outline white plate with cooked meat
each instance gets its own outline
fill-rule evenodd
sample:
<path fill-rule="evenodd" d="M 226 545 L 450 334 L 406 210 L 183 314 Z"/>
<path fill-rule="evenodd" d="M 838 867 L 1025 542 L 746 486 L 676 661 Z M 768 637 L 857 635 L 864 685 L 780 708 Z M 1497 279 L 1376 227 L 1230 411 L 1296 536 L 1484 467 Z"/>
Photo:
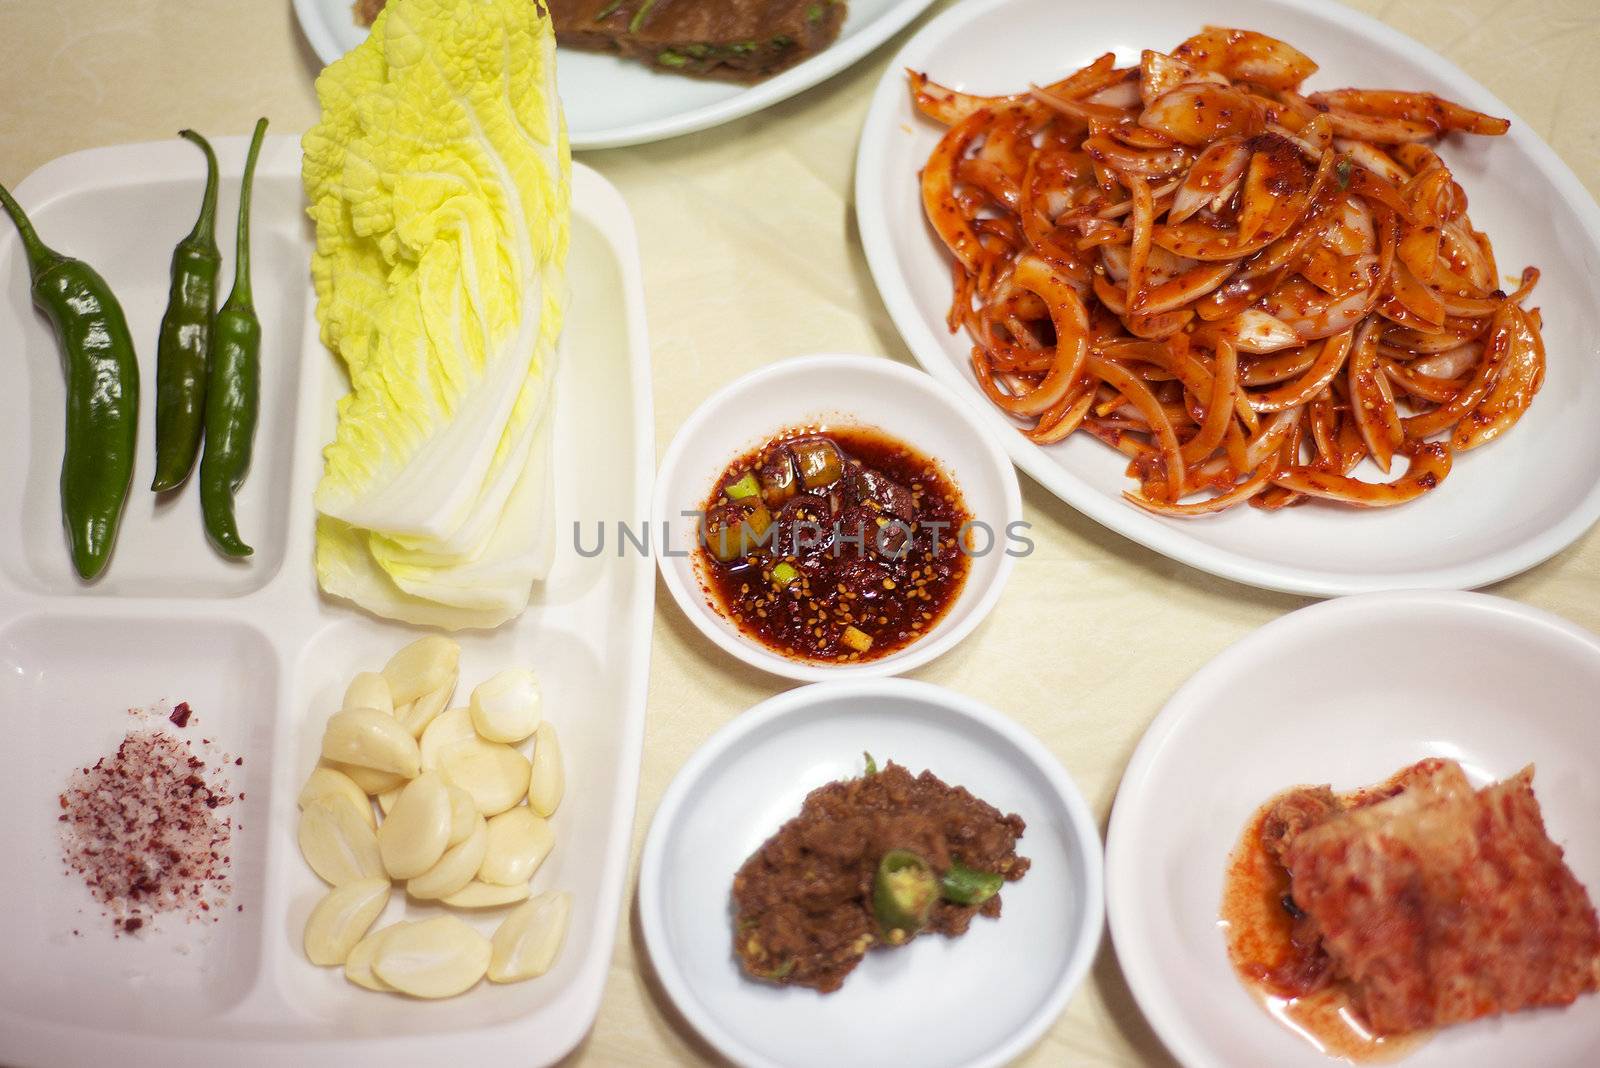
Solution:
<path fill-rule="evenodd" d="M 1166 556 L 1239 582 L 1322 597 L 1395 588 L 1475 588 L 1535 565 L 1571 543 L 1600 516 L 1600 307 L 1591 282 L 1600 254 L 1600 209 L 1561 160 L 1493 95 L 1446 61 L 1364 14 L 1315 0 L 1233 0 L 1198 11 L 1188 0 L 1151 0 L 1136 9 L 1035 0 L 971 0 L 929 22 L 890 63 L 863 128 L 855 185 L 859 224 L 871 271 L 897 328 L 926 370 L 979 400 L 1017 465 L 1082 514 Z M 1497 343 L 1475 350 L 1455 330 L 1490 338 L 1491 312 L 1515 304 L 1541 317 L 1547 374 L 1520 421 L 1479 389 L 1492 383 L 1507 399 L 1519 381 Z M 1466 197 L 1468 217 L 1453 186 L 1449 202 L 1388 197 L 1440 161 Z M 951 332 L 953 248 L 959 249 L 972 312 Z M 947 126 L 978 105 L 966 94 L 1009 96 L 976 126 Z M 1232 40 L 1198 38 L 1209 22 L 1252 32 Z M 1430 247 L 1425 215 L 1446 219 L 1451 236 Z M 1543 272 L 1530 296 L 1516 293 L 1527 265 Z M 907 70 L 931 79 L 919 109 Z M 1030 136 L 1018 138 L 1007 111 L 1022 108 Z M 1493 241 L 1491 263 L 1463 220 Z M 924 198 L 941 208 L 940 226 L 930 225 Z M 1420 301 L 1429 320 L 1400 321 Z"/>
<path fill-rule="evenodd" d="M 1600 638 L 1554 616 L 1488 595 L 1407 591 L 1329 601 L 1283 617 L 1223 652 L 1175 694 L 1142 739 L 1118 791 L 1108 834 L 1107 895 L 1111 932 L 1122 967 L 1142 1009 L 1171 1051 L 1191 1068 L 1248 1064 L 1325 1066 L 1335 1046 L 1349 1054 L 1404 1055 L 1415 1068 L 1535 1064 L 1550 1068 L 1590 1066 L 1600 1033 L 1600 930 L 1592 905 L 1600 896 L 1600 840 L 1592 830 L 1600 802 L 1600 724 L 1590 706 L 1600 682 Z M 1399 1032 L 1374 1047 L 1356 1030 Z"/>
<path fill-rule="evenodd" d="M 573 149 L 586 150 L 646 143 L 710 128 L 771 106 L 817 84 L 863 58 L 912 21 L 933 0 L 557 0 L 554 4 L 562 43 L 558 51 L 559 81 Z M 367 33 L 349 0 L 292 0 L 304 36 L 324 63 L 331 63 L 360 42 Z M 597 24 L 582 49 L 568 45 L 570 22 L 579 19 Z M 713 32 L 709 41 L 694 39 L 709 27 Z M 744 80 L 765 70 L 773 71 L 755 82 Z M 684 71 L 707 69 L 710 76 L 692 76 Z M 835 10 L 847 9 L 840 25 Z M 605 52 L 613 46 L 629 56 Z"/>

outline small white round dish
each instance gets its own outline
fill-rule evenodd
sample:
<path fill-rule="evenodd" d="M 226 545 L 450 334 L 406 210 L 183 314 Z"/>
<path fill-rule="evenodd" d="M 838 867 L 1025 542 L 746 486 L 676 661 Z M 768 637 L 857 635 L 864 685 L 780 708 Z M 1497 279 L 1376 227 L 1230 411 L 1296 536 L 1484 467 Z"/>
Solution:
<path fill-rule="evenodd" d="M 1018 555 L 1030 548 L 1022 522 L 1020 491 L 1012 464 L 979 425 L 973 406 L 919 371 L 884 358 L 847 355 L 813 355 L 782 360 L 739 378 L 708 398 L 685 420 L 665 452 L 658 473 L 650 529 L 661 541 L 655 553 L 665 582 L 682 610 L 705 636 L 731 655 L 758 668 L 803 682 L 895 675 L 928 662 L 966 637 L 995 605 Z M 978 528 L 964 586 L 938 623 L 918 640 L 880 659 L 840 664 L 798 660 L 776 653 L 742 633 L 717 607 L 698 568 L 704 566 L 696 515 L 730 462 L 784 430 L 831 426 L 873 427 L 938 462 L 960 493 Z"/>
<path fill-rule="evenodd" d="M 558 49 L 558 80 L 573 150 L 589 150 L 646 143 L 710 128 L 769 107 L 821 82 L 863 58 L 916 18 L 933 0 L 850 0 L 849 13 L 836 42 L 793 67 L 753 85 L 688 77 L 653 70 L 640 63 L 609 55 L 566 48 Z M 296 16 L 309 43 L 325 65 L 339 58 L 365 38 L 368 30 L 354 22 L 351 0 L 292 0 Z"/>
<path fill-rule="evenodd" d="M 685 763 L 663 798 L 645 843 L 639 879 L 639 913 L 644 940 L 662 985 L 687 1021 L 730 1060 L 745 1066 L 876 1066 L 891 1062 L 927 1067 L 1004 1065 L 1031 1047 L 1057 1018 L 1095 956 L 1102 927 L 1100 840 L 1093 815 L 1059 762 L 1034 737 L 992 708 L 938 687 L 906 679 L 796 688 L 757 705 L 717 733 Z M 730 895 L 734 875 L 750 854 L 798 812 L 808 791 L 838 779 L 862 774 L 862 749 L 919 773 L 924 769 L 1027 822 L 1017 850 L 1033 862 L 1027 875 L 1002 889 L 1003 915 L 999 920 L 977 919 L 962 938 L 920 937 L 901 949 L 869 953 L 836 993 L 820 995 L 810 989 L 778 987 L 746 979 L 733 957 Z"/>
<path fill-rule="evenodd" d="M 1336 791 L 1372 784 L 1427 756 L 1456 759 L 1476 785 L 1506 778 L 1531 763 L 1546 826 L 1592 898 L 1600 895 L 1600 838 L 1592 832 L 1600 801 L 1600 725 L 1591 705 L 1600 685 L 1600 639 L 1566 621 L 1506 600 L 1469 593 L 1403 592 L 1335 600 L 1297 611 L 1260 629 L 1217 656 L 1174 695 L 1145 734 L 1121 782 L 1108 833 L 1107 890 L 1111 931 L 1119 961 L 1140 1006 L 1169 1049 L 1189 1068 L 1267 1063 L 1280 1068 L 1323 1068 L 1335 1062 L 1270 1015 L 1234 975 L 1218 922 L 1226 863 L 1248 820 L 1267 799 L 1292 786 L 1329 783 Z M 1408 1068 L 1484 1068 L 1514 1063 L 1566 1068 L 1592 1065 L 1600 1042 L 1600 997 L 1590 995 L 1563 1009 L 1526 1012 L 1444 1029 L 1404 1060 Z"/>
<path fill-rule="evenodd" d="M 1470 588 L 1494 582 L 1537 564 L 1570 544 L 1600 517 L 1600 423 L 1591 416 L 1600 398 L 1600 302 L 1592 283 L 1600 252 L 1600 209 L 1568 167 L 1508 108 L 1459 69 L 1394 30 L 1341 4 L 1312 0 L 1233 0 L 1201 7 L 1188 0 L 1148 0 L 1137 5 L 1089 5 L 1048 0 L 969 0 L 935 18 L 904 46 L 880 83 L 862 133 L 855 180 L 859 227 L 872 274 L 894 322 L 918 361 L 938 379 L 979 400 L 966 333 L 950 334 L 944 322 L 951 298 L 949 255 L 924 220 L 917 177 L 943 130 L 914 111 L 904 73 L 909 67 L 969 93 L 1008 93 L 1048 82 L 1110 50 L 1121 64 L 1137 63 L 1141 48 L 1169 49 L 1210 23 L 1247 28 L 1283 38 L 1322 65 L 1309 83 L 1314 89 L 1355 86 L 1427 90 L 1513 121 L 1507 137 L 1447 139 L 1440 151 L 1470 198 L 1472 221 L 1492 238 L 1500 270 L 1514 273 L 1530 262 L 1544 270 L 1533 303 L 1544 310 L 1548 371 L 1543 390 L 1514 431 L 1492 444 L 1458 457 L 1445 484 L 1411 504 L 1379 512 L 1318 503 L 1268 514 L 1246 506 L 1204 519 L 1176 520 L 1151 515 L 1123 500 L 1125 460 L 1081 433 L 1047 449 L 1029 442 L 1004 415 L 985 400 L 985 421 L 1022 469 L 1079 512 L 1152 550 L 1211 573 L 1260 587 L 1323 596 L 1403 588 Z M 1356 475 L 1375 482 L 1384 478 L 1369 462 Z"/>

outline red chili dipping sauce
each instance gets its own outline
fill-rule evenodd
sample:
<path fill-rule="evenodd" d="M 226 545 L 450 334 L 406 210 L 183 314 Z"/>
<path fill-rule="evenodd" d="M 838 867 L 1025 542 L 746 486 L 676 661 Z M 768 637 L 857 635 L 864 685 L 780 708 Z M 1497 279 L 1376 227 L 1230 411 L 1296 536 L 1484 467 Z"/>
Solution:
<path fill-rule="evenodd" d="M 959 594 L 968 573 L 968 560 L 960 546 L 964 525 L 972 520 L 957 488 L 935 462 L 880 431 L 855 426 L 787 430 L 728 465 L 703 508 L 700 572 L 716 607 L 744 633 L 782 656 L 818 662 L 851 662 L 877 659 L 906 647 L 934 627 Z"/>

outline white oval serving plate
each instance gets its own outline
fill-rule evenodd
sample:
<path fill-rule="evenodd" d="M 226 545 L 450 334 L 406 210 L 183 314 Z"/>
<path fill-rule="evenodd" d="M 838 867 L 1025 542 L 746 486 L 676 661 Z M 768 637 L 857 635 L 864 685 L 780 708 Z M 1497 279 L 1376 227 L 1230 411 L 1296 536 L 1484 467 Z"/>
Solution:
<path fill-rule="evenodd" d="M 1050 80 L 1112 50 L 1123 64 L 1136 63 L 1142 47 L 1169 49 L 1208 23 L 1254 29 L 1295 43 L 1323 66 L 1308 83 L 1317 89 L 1349 85 L 1434 91 L 1483 111 L 1512 118 L 1512 133 L 1502 138 L 1450 138 L 1440 150 L 1470 198 L 1473 223 L 1492 237 L 1500 270 L 1514 273 L 1530 262 L 1545 272 L 1531 304 L 1544 308 L 1549 367 L 1543 390 L 1519 426 L 1500 441 L 1458 457 L 1447 482 L 1411 505 L 1366 513 L 1320 502 L 1271 514 L 1245 507 L 1203 520 L 1157 518 L 1122 500 L 1125 460 L 1084 434 L 1047 449 L 1031 444 L 985 399 L 986 419 L 1019 466 L 1072 507 L 1118 533 L 1191 566 L 1251 585 L 1321 596 L 1386 589 L 1478 587 L 1527 569 L 1567 546 L 1600 518 L 1600 421 L 1592 417 L 1600 397 L 1600 301 L 1594 288 L 1600 263 L 1600 210 L 1565 164 L 1507 107 L 1457 68 L 1397 32 L 1340 4 L 1309 0 L 1228 0 L 1199 9 L 1188 0 L 1149 0 L 1136 6 L 1063 3 L 1058 0 L 970 0 L 933 20 L 902 49 L 880 84 L 863 131 L 857 163 L 856 207 L 867 258 L 888 310 L 915 357 L 939 379 L 981 399 L 969 362 L 970 341 L 944 326 L 951 298 L 948 254 L 924 220 L 917 177 L 942 129 L 914 112 L 903 73 L 908 66 L 968 92 L 1012 92 Z M 1382 479 L 1369 462 L 1358 477 Z"/>
<path fill-rule="evenodd" d="M 640 63 L 605 54 L 562 48 L 558 49 L 558 80 L 573 150 L 588 150 L 646 143 L 710 128 L 771 106 L 817 84 L 858 61 L 914 20 L 933 0 L 850 0 L 849 12 L 838 39 L 830 46 L 791 68 L 753 85 L 687 77 L 653 70 Z M 353 21 L 350 0 L 293 0 L 295 14 L 310 45 L 325 64 L 333 62 L 363 40 L 368 30 Z"/>
<path fill-rule="evenodd" d="M 1093 815 L 1059 762 L 1033 736 L 993 709 L 942 688 L 903 679 L 813 685 L 784 693 L 755 706 L 718 732 L 686 762 L 662 799 L 645 845 L 639 879 L 639 916 L 649 955 L 662 984 L 686 1019 L 723 1054 L 741 1066 L 871 1068 L 891 1062 L 931 1068 L 1002 1065 L 1027 1051 L 1057 1018 L 1094 958 L 1102 926 L 1100 841 Z M 734 874 L 752 852 L 796 814 L 810 789 L 863 772 L 862 749 L 919 773 L 924 769 L 1027 821 L 1017 851 L 1033 861 L 1028 874 L 1002 889 L 1003 915 L 998 921 L 979 917 L 962 938 L 920 937 L 902 949 L 869 953 L 837 992 L 824 996 L 806 988 L 778 987 L 747 979 L 733 957 L 730 897 Z"/>
<path fill-rule="evenodd" d="M 1140 742 L 1118 791 L 1108 834 L 1107 889 L 1111 930 L 1119 961 L 1140 1006 L 1168 1047 L 1190 1068 L 1267 1064 L 1280 1068 L 1323 1068 L 1335 1062 L 1270 1015 L 1234 976 L 1218 921 L 1226 862 L 1248 820 L 1267 799 L 1293 786 L 1328 783 L 1337 791 L 1372 784 L 1427 756 L 1456 759 L 1477 786 L 1513 775 L 1531 762 L 1546 826 L 1592 898 L 1600 894 L 1600 841 L 1593 829 L 1600 802 L 1600 727 L 1592 697 L 1600 688 L 1600 638 L 1559 618 L 1500 598 L 1460 592 L 1399 592 L 1333 600 L 1281 617 L 1221 653 L 1174 694 Z M 1539 1010 L 1444 1029 L 1405 1059 L 1406 1068 L 1484 1068 L 1513 1064 L 1568 1068 L 1592 1065 L 1600 1042 L 1600 996 L 1591 995 L 1564 1009 Z"/>
<path fill-rule="evenodd" d="M 731 655 L 755 667 L 804 682 L 893 675 L 927 663 L 965 638 L 994 607 L 1024 546 L 1020 491 L 1013 467 L 980 425 L 973 405 L 918 370 L 884 358 L 846 355 L 815 355 L 782 360 L 745 375 L 706 399 L 682 424 L 667 449 L 658 472 L 651 527 L 663 540 L 657 558 L 664 580 L 682 610 L 705 636 Z M 709 498 L 728 463 L 783 431 L 809 426 L 870 427 L 896 438 L 938 463 L 960 492 L 972 519 L 988 528 L 988 537 L 974 529 L 974 544 L 984 548 L 969 555 L 968 578 L 953 603 L 924 636 L 881 659 L 839 664 L 797 660 L 778 654 L 743 634 L 714 604 L 702 574 L 704 554 L 696 550 L 700 530 L 695 512 Z"/>

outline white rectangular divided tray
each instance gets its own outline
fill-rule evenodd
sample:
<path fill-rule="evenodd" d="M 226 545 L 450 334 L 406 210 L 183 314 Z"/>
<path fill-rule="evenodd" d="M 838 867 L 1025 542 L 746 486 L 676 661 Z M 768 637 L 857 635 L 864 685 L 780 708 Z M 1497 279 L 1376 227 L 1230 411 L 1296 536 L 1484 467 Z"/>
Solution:
<path fill-rule="evenodd" d="M 596 1014 L 612 949 L 630 842 L 642 736 L 654 583 L 645 556 L 584 558 L 574 550 L 574 524 L 646 517 L 654 467 L 649 365 L 635 234 L 623 199 L 598 173 L 575 165 L 569 307 L 562 344 L 555 431 L 558 557 L 523 617 L 492 632 L 463 633 L 459 703 L 475 682 L 508 665 L 532 666 L 566 754 L 567 796 L 553 820 L 558 841 L 534 888 L 571 890 L 575 902 L 564 955 L 546 977 L 435 1003 L 370 993 L 306 961 L 300 949 L 303 922 L 324 889 L 296 848 L 296 791 L 316 761 L 322 727 L 354 671 L 379 669 L 392 651 L 421 634 L 319 596 L 313 571 L 313 493 L 345 380 L 319 341 L 308 274 L 313 233 L 303 211 L 297 138 L 275 135 L 264 144 L 254 195 L 252 278 L 263 327 L 261 416 L 253 468 L 239 500 L 239 527 L 257 554 L 243 565 L 224 560 L 205 543 L 195 485 L 161 505 L 150 492 L 156 332 L 165 305 L 171 249 L 192 225 L 204 181 L 203 157 L 181 140 L 81 152 L 46 165 L 15 190 L 46 242 L 97 267 L 121 299 L 139 352 L 142 376 L 139 457 L 118 547 L 103 580 L 85 587 L 71 575 L 57 493 L 64 415 L 60 357 L 47 323 L 31 308 L 25 259 L 8 222 L 0 226 L 0 342 L 9 386 L 0 393 L 0 809 L 0 1064 L 531 1064 L 556 1060 L 580 1041 Z M 138 935 L 117 938 L 88 891 L 62 868 L 57 837 L 57 798 L 72 771 L 113 750 L 130 724 L 127 709 L 189 701 L 198 719 L 183 735 L 243 756 L 231 783 L 244 797 L 233 809 L 233 910 L 218 924 L 188 924 L 172 912 Z M 223 179 L 218 215 L 224 286 L 232 284 L 232 233 L 245 141 L 217 139 Z M 395 896 L 381 922 L 434 912 Z M 489 932 L 504 910 L 468 921 Z"/>

